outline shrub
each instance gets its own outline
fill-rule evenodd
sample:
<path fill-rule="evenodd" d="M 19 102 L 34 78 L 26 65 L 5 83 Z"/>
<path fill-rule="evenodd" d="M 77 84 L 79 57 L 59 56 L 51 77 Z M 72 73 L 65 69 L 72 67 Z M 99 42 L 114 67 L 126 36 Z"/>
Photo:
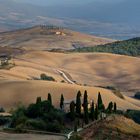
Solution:
<path fill-rule="evenodd" d="M 54 81 L 56 80 L 52 77 L 50 76 L 48 76 L 45 74 L 41 74 L 40 77 L 41 80 Z"/>
<path fill-rule="evenodd" d="M 26 121 L 25 126 L 29 129 L 43 130 L 47 129 L 46 128 L 46 125 L 44 121 L 40 119 L 30 119 Z"/>

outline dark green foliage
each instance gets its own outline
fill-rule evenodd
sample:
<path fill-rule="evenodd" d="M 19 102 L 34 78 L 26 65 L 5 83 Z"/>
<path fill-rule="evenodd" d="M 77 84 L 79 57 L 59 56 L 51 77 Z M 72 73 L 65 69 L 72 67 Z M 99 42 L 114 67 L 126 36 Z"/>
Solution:
<path fill-rule="evenodd" d="M 50 93 L 48 93 L 48 100 L 52 106 L 52 98 Z"/>
<path fill-rule="evenodd" d="M 54 81 L 56 80 L 52 77 L 50 76 L 48 76 L 45 74 L 41 74 L 40 77 L 41 80 Z"/>
<path fill-rule="evenodd" d="M 37 97 L 36 101 L 36 105 L 37 104 L 41 103 L 41 97 Z"/>
<path fill-rule="evenodd" d="M 140 99 L 140 92 L 137 92 L 134 97 L 137 99 Z"/>
<path fill-rule="evenodd" d="M 62 93 L 61 95 L 60 104 L 60 108 L 63 109 L 64 107 L 64 97 Z"/>
<path fill-rule="evenodd" d="M 40 119 L 28 119 L 25 124 L 25 126 L 29 129 L 42 130 L 46 130 L 46 125 L 44 121 Z"/>
<path fill-rule="evenodd" d="M 45 113 L 46 113 L 50 112 L 53 108 L 53 107 L 50 102 L 51 101 L 42 101 L 41 103 L 35 104 L 30 104 L 28 107 L 26 112 L 28 113 L 26 113 L 28 117 L 32 118 L 36 118 L 41 116 Z"/>
<path fill-rule="evenodd" d="M 4 125 L 9 123 L 10 122 L 10 118 L 8 117 L 0 116 L 0 125 Z"/>
<path fill-rule="evenodd" d="M 38 98 L 37 103 L 33 104 L 30 104 L 27 108 L 21 107 L 18 108 L 13 114 L 11 125 L 11 127 L 18 129 L 16 130 L 28 129 L 41 130 L 55 132 L 61 132 L 62 128 L 63 130 L 64 120 L 64 113 L 59 110 L 55 109 L 51 104 L 50 101 L 40 101 L 40 98 Z"/>
<path fill-rule="evenodd" d="M 84 120 L 87 125 L 89 123 L 89 119 L 88 108 L 88 98 L 87 91 L 85 89 L 84 98 L 83 104 L 84 112 Z"/>
<path fill-rule="evenodd" d="M 114 104 L 114 110 L 112 111 L 116 112 L 117 110 L 117 105 L 115 101 Z"/>
<path fill-rule="evenodd" d="M 88 47 L 80 48 L 73 50 L 73 52 L 104 52 L 118 54 L 124 55 L 135 56 L 139 56 L 140 54 L 140 38 L 138 37 L 139 38 L 128 39 L 130 40 L 119 41 L 103 45 L 96 46 L 92 47 Z"/>
<path fill-rule="evenodd" d="M 94 107 L 94 101 L 92 101 L 90 111 L 90 117 L 93 122 L 94 120 L 94 112 L 95 114 Z"/>
<path fill-rule="evenodd" d="M 82 92 L 78 91 L 76 99 L 76 112 L 80 117 L 81 113 L 81 93 Z"/>
<path fill-rule="evenodd" d="M 95 111 L 95 119 L 98 120 L 99 111 L 98 110 L 98 106 L 96 104 Z"/>
<path fill-rule="evenodd" d="M 76 120 L 75 119 L 74 126 L 74 132 L 77 132 L 78 121 Z"/>
<path fill-rule="evenodd" d="M 97 103 L 98 109 L 99 111 L 103 111 L 104 109 L 104 107 L 102 99 L 100 92 L 98 94 L 98 99 Z"/>
<path fill-rule="evenodd" d="M 111 101 L 108 106 L 107 111 L 108 113 L 112 113 L 113 107 L 113 103 Z"/>
<path fill-rule="evenodd" d="M 25 115 L 26 111 L 25 107 L 20 107 L 16 110 L 15 110 L 14 114 L 13 114 L 11 123 L 11 127 L 15 128 L 20 125 L 24 125 L 27 120 L 27 117 Z"/>
<path fill-rule="evenodd" d="M 75 119 L 75 104 L 73 100 L 70 104 L 70 117 L 73 122 Z"/>
<path fill-rule="evenodd" d="M 126 116 L 134 120 L 135 122 L 140 124 L 140 110 L 127 110 L 125 114 Z"/>

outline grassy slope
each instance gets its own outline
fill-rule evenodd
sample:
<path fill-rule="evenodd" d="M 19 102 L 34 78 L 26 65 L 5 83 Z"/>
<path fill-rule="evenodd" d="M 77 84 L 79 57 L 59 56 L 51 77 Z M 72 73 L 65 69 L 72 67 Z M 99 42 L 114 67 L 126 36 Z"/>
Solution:
<path fill-rule="evenodd" d="M 107 119 L 99 121 L 100 122 L 96 123 L 92 126 L 84 130 L 81 134 L 82 135 L 84 140 L 88 139 L 89 140 L 95 139 L 106 140 L 104 139 L 113 140 L 126 140 L 124 139 L 131 140 L 139 140 L 140 138 L 140 125 L 137 124 L 133 122 L 133 121 L 122 116 L 116 115 L 117 116 L 114 115 L 110 116 Z"/>
<path fill-rule="evenodd" d="M 118 54 L 133 56 L 139 56 L 140 54 L 140 38 L 133 38 L 133 39 L 122 41 L 118 41 L 116 42 L 103 45 L 100 45 L 95 47 L 79 48 L 72 51 L 76 52 L 104 52 Z"/>

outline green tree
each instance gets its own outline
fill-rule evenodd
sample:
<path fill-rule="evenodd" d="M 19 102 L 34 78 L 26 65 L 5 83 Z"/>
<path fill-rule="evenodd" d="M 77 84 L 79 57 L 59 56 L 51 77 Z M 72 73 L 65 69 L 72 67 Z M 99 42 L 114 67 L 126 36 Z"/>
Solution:
<path fill-rule="evenodd" d="M 98 110 L 98 106 L 96 104 L 95 111 L 95 119 L 98 120 L 98 116 L 99 112 Z"/>
<path fill-rule="evenodd" d="M 37 97 L 36 101 L 36 105 L 37 104 L 41 103 L 41 97 Z"/>
<path fill-rule="evenodd" d="M 70 104 L 70 117 L 73 122 L 75 119 L 75 104 L 73 100 Z"/>
<path fill-rule="evenodd" d="M 52 98 L 50 93 L 48 93 L 48 100 L 52 106 Z"/>
<path fill-rule="evenodd" d="M 117 105 L 115 101 L 114 103 L 114 112 L 118 111 L 117 110 Z"/>
<path fill-rule="evenodd" d="M 113 104 L 114 103 L 110 102 L 107 109 L 108 113 L 112 113 L 113 108 Z"/>
<path fill-rule="evenodd" d="M 76 112 L 80 117 L 81 113 L 81 93 L 82 92 L 78 91 L 76 99 Z"/>
<path fill-rule="evenodd" d="M 92 101 L 90 111 L 90 116 L 92 121 L 94 121 L 94 101 Z"/>
<path fill-rule="evenodd" d="M 98 102 L 97 106 L 98 104 L 98 108 L 101 112 L 104 108 L 103 107 L 103 103 L 102 98 L 100 92 L 98 94 L 98 99 L 97 104 Z"/>
<path fill-rule="evenodd" d="M 64 98 L 62 93 L 61 95 L 60 104 L 60 108 L 63 109 L 64 107 Z"/>
<path fill-rule="evenodd" d="M 84 98 L 83 104 L 84 112 L 84 120 L 87 125 L 89 122 L 88 108 L 88 98 L 87 91 L 85 89 Z"/>

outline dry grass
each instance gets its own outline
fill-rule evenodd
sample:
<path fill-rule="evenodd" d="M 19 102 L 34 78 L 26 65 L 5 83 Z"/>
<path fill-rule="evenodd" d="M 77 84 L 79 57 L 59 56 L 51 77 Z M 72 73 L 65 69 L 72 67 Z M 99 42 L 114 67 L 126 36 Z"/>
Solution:
<path fill-rule="evenodd" d="M 94 125 L 84 130 L 81 134 L 82 135 L 84 140 L 100 139 L 101 140 L 107 139 L 110 140 L 127 140 L 139 140 L 140 138 L 140 125 L 137 124 L 133 121 L 124 117 L 125 116 L 113 115 L 111 117 L 110 115 L 107 119 L 99 121 L 98 123 L 92 124 Z"/>
<path fill-rule="evenodd" d="M 12 134 L 4 133 L 0 133 L 0 140 L 65 140 L 65 138 L 60 136 L 47 135 L 43 135 L 31 134 Z"/>
<path fill-rule="evenodd" d="M 17 56 L 14 61 L 15 61 L 16 66 L 9 70 L 0 70 L 0 77 L 1 81 L 0 82 L 1 96 L 0 100 L 1 106 L 8 108 L 16 106 L 19 102 L 23 102 L 24 104 L 28 104 L 35 101 L 37 96 L 41 96 L 46 100 L 48 92 L 52 93 L 54 103 L 57 107 L 59 104 L 59 99 L 61 94 L 63 93 L 66 100 L 71 100 L 75 99 L 78 90 L 85 91 L 83 90 L 88 90 L 89 95 L 89 99 L 97 100 L 97 97 L 99 90 L 102 94 L 102 96 L 106 106 L 107 106 L 109 101 L 117 102 L 118 107 L 121 109 L 140 109 L 140 101 L 124 96 L 125 100 L 122 99 L 114 95 L 111 91 L 99 88 L 93 86 L 96 85 L 107 86 L 113 84 L 118 87 L 122 90 L 127 91 L 133 88 L 139 88 L 139 81 L 138 77 L 139 71 L 138 71 L 140 64 L 140 59 L 117 55 L 105 54 L 72 54 L 54 53 L 39 51 L 31 51 L 21 56 Z M 71 75 L 72 79 L 78 83 L 82 83 L 82 84 L 86 83 L 94 87 L 85 86 L 72 85 L 64 83 L 62 85 L 61 81 L 65 79 L 57 72 L 57 69 L 61 70 Z M 37 80 L 37 81 L 32 80 L 35 78 L 39 78 L 41 73 L 46 73 L 46 74 L 55 78 L 57 82 L 50 82 Z"/>

